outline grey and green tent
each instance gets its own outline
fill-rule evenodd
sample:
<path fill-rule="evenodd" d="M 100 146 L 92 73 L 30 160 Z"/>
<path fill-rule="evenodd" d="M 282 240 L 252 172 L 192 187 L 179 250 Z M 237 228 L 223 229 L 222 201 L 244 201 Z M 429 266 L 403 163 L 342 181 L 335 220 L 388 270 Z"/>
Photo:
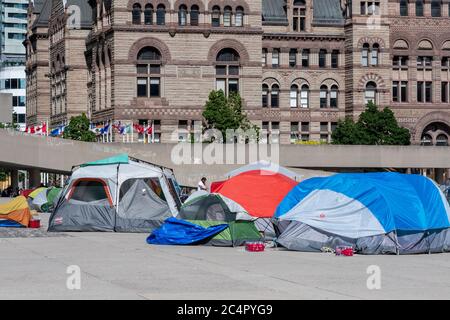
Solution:
<path fill-rule="evenodd" d="M 181 208 L 177 218 L 186 220 L 190 222 L 206 228 L 212 226 L 228 223 L 228 228 L 207 241 L 205 244 L 215 246 L 239 246 L 248 241 L 257 241 L 262 239 L 262 238 L 254 223 L 255 219 L 249 215 L 242 207 L 233 201 L 219 194 L 210 194 L 200 191 L 189 197 L 185 203 Z"/>
<path fill-rule="evenodd" d="M 105 231 L 128 232 L 150 232 L 161 225 L 165 219 L 174 216 L 178 213 L 179 199 L 172 181 L 165 172 L 167 169 L 129 157 L 124 154 L 118 156 L 84 164 L 75 168 L 65 188 L 61 195 L 49 222 L 49 231 Z"/>

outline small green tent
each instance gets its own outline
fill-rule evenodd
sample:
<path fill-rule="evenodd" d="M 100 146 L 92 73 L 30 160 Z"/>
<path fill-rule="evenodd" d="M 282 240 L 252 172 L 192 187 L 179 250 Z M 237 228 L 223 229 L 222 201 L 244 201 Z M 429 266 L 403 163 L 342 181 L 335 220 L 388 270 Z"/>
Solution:
<path fill-rule="evenodd" d="M 54 187 L 50 187 L 52 188 L 44 188 L 43 191 L 38 194 L 34 199 L 30 199 L 30 206 L 31 208 L 41 212 L 48 212 L 52 211 L 55 206 L 56 203 L 55 203 L 62 189 L 60 188 Z"/>
<path fill-rule="evenodd" d="M 218 194 L 209 194 L 202 192 L 190 197 L 182 207 L 177 218 L 186 220 L 190 222 L 206 228 L 222 224 L 227 223 L 229 227 L 208 241 L 205 245 L 220 246 L 239 246 L 248 241 L 260 241 L 262 238 L 254 223 L 254 219 L 248 215 L 244 209 L 234 202 Z"/>

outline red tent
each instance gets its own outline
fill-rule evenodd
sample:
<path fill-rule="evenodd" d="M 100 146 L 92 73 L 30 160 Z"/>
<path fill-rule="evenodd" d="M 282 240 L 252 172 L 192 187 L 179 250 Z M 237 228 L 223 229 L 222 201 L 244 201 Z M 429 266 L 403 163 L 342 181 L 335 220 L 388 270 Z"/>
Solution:
<path fill-rule="evenodd" d="M 262 218 L 271 218 L 273 215 L 278 205 L 297 183 L 296 181 L 282 174 L 272 172 L 263 170 L 254 170 L 241 173 L 217 185 L 213 184 L 215 189 L 211 188 L 211 192 L 218 193 L 238 203 L 252 216 Z"/>
<path fill-rule="evenodd" d="M 227 181 L 215 181 L 217 182 L 212 182 L 210 188 L 210 192 L 213 193 L 217 193 L 216 189 L 217 190 Z"/>

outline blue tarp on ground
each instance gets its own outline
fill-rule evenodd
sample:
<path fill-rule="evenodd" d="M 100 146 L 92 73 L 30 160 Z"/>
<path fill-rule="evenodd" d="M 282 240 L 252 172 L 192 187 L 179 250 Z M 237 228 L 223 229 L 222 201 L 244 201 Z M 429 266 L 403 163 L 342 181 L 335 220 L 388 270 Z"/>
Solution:
<path fill-rule="evenodd" d="M 17 222 L 10 220 L 0 220 L 0 227 L 16 228 L 20 228 L 25 227 Z"/>
<path fill-rule="evenodd" d="M 147 243 L 151 244 L 168 245 L 186 245 L 195 244 L 212 237 L 218 234 L 227 228 L 228 224 L 223 224 L 206 228 L 193 224 L 192 223 L 174 218 L 168 218 L 161 227 L 153 231 L 153 232 L 147 239 Z"/>

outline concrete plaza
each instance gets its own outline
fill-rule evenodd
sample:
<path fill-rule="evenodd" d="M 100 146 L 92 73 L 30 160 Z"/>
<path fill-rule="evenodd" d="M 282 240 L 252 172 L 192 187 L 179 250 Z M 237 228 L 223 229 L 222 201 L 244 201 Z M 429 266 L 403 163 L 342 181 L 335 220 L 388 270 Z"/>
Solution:
<path fill-rule="evenodd" d="M 0 299 L 244 299 L 450 299 L 450 254 L 403 256 L 368 256 L 338 257 L 326 253 L 320 254 L 291 252 L 276 248 L 260 253 L 250 253 L 241 248 L 222 248 L 198 246 L 189 247 L 169 246 L 152 246 L 145 244 L 147 234 L 82 233 L 48 234 L 43 230 L 0 230 Z M 81 290 L 67 290 L 67 268 L 73 265 L 79 266 L 81 271 Z M 381 271 L 381 290 L 371 290 L 367 289 L 367 268 L 373 265 L 379 266 Z M 48 214 L 42 214 L 44 225 Z"/>

